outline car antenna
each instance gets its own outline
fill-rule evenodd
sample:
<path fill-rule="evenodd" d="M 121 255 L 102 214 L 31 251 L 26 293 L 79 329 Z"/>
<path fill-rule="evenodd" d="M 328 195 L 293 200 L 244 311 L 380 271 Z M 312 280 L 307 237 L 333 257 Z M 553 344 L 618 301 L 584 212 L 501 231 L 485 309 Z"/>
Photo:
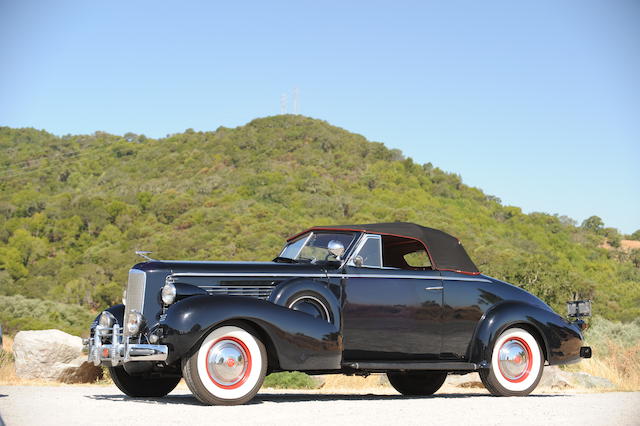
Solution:
<path fill-rule="evenodd" d="M 150 251 L 145 251 L 137 250 L 136 249 L 135 254 L 140 256 L 148 260 L 149 261 L 154 261 L 157 259 L 153 259 L 147 255 L 153 253 Z"/>

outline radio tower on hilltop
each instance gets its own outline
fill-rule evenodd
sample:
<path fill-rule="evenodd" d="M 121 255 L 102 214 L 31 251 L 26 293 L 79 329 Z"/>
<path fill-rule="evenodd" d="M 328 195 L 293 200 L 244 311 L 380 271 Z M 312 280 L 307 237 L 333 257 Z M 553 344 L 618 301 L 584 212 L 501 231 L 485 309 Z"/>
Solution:
<path fill-rule="evenodd" d="M 287 94 L 285 93 L 281 95 L 280 100 L 280 113 L 282 114 L 286 114 L 287 112 Z"/>

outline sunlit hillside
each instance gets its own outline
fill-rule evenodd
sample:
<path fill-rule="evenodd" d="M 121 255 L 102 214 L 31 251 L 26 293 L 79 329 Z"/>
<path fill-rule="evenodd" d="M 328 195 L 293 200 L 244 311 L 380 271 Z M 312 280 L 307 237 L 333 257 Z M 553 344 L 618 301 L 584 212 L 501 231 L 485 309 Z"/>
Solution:
<path fill-rule="evenodd" d="M 285 237 L 314 224 L 409 221 L 444 230 L 460 238 L 482 272 L 521 285 L 563 312 L 564 301 L 576 295 L 594 299 L 594 311 L 610 319 L 630 320 L 640 314 L 640 251 L 616 249 L 617 232 L 592 221 L 580 227 L 569 218 L 537 213 L 524 215 L 518 207 L 502 205 L 499 199 L 462 183 L 460 176 L 446 173 L 431 164 L 417 164 L 397 151 L 321 121 L 300 116 L 287 115 L 258 119 L 238 128 L 220 128 L 211 132 L 187 131 L 156 140 L 133 134 L 119 136 L 102 133 L 57 137 L 41 130 L 0 128 L 0 294 L 40 298 L 98 309 L 120 299 L 128 268 L 140 260 L 133 254 L 136 249 L 152 250 L 155 258 L 238 260 L 269 260 L 277 254 Z M 600 248 L 604 240 L 611 241 L 611 249 Z"/>

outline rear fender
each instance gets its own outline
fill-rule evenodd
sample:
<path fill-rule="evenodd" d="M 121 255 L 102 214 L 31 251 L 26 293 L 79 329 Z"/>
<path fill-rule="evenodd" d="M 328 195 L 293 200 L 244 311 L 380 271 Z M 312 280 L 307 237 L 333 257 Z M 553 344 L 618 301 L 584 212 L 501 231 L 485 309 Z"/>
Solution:
<path fill-rule="evenodd" d="M 162 343 L 169 346 L 168 364 L 174 363 L 189 354 L 197 348 L 203 338 L 215 327 L 225 322 L 240 321 L 249 322 L 267 335 L 271 342 L 280 367 L 285 370 L 320 370 L 340 368 L 342 349 L 342 337 L 337 327 L 323 320 L 315 318 L 307 314 L 289 309 L 264 300 L 246 297 L 228 296 L 193 296 L 178 302 L 168 308 L 166 315 L 160 322 L 163 332 Z"/>
<path fill-rule="evenodd" d="M 578 328 L 552 311 L 523 302 L 513 301 L 507 301 L 497 304 L 486 312 L 477 326 L 467 354 L 470 361 L 484 367 L 490 366 L 493 346 L 498 337 L 508 328 L 519 326 L 530 329 L 539 340 L 546 359 L 550 365 L 571 363 L 580 360 L 580 349 L 582 342 L 582 334 Z"/>

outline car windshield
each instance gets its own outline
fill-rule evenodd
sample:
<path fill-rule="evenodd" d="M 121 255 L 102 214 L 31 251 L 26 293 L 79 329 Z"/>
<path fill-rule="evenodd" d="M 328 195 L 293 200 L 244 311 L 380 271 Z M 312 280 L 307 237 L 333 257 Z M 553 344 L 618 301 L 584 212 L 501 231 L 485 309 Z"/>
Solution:
<path fill-rule="evenodd" d="M 299 261 L 315 263 L 325 261 L 334 261 L 338 260 L 335 255 L 329 252 L 328 248 L 329 242 L 334 241 L 340 242 L 346 250 L 352 242 L 354 238 L 354 233 L 322 233 L 312 232 L 303 235 L 288 243 L 282 251 L 279 257 Z"/>

